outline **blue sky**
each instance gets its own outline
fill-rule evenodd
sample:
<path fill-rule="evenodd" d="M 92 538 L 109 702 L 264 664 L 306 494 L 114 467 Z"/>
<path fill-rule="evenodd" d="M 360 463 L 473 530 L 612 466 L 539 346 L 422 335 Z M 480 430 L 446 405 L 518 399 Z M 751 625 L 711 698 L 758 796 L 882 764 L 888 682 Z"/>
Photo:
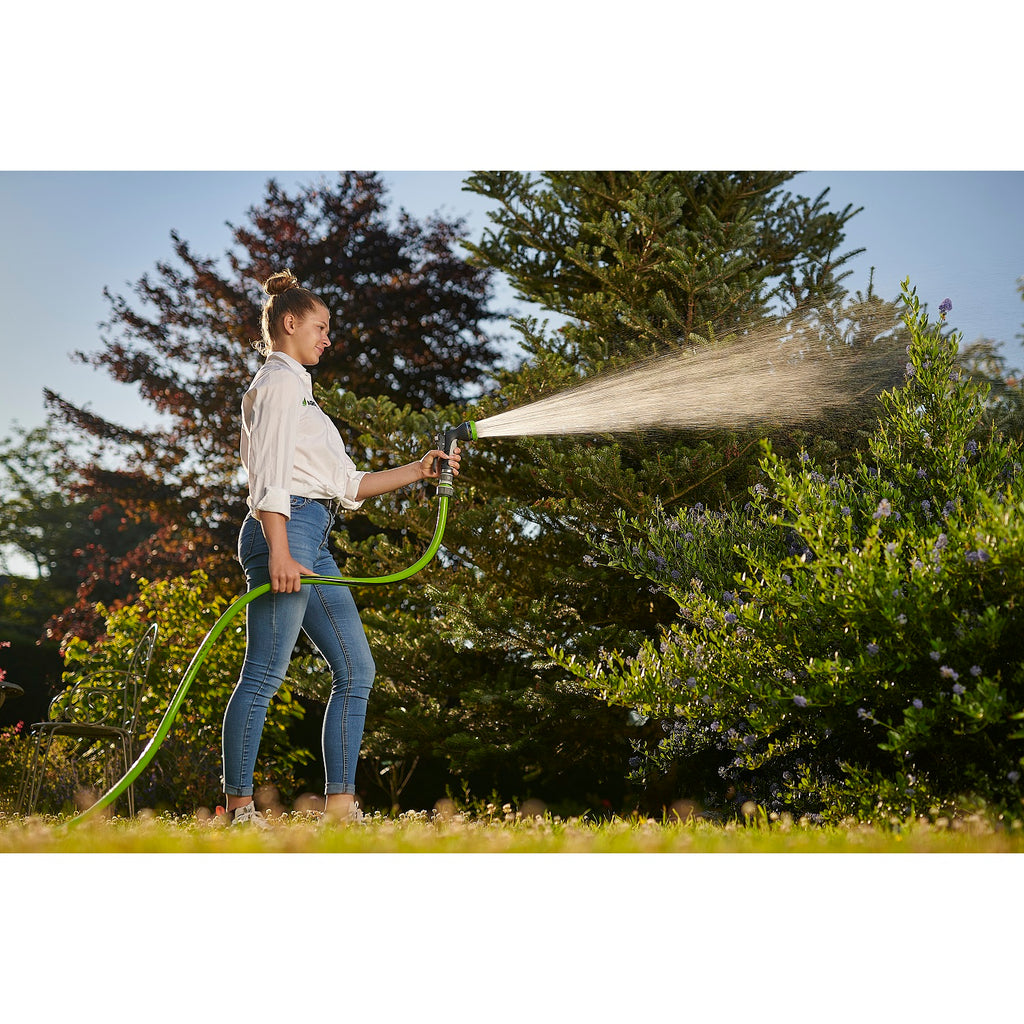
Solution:
<path fill-rule="evenodd" d="M 201 254 L 218 257 L 231 244 L 227 222 L 243 223 L 247 207 L 259 201 L 271 175 L 287 186 L 316 179 L 319 171 L 102 172 L 24 172 L 0 172 L 0 301 L 8 314 L 0 324 L 0 347 L 6 368 L 0 383 L 0 429 L 6 432 L 13 420 L 30 427 L 43 421 L 42 387 L 47 387 L 131 426 L 153 419 L 129 388 L 69 358 L 72 350 L 94 350 L 108 308 L 102 294 L 105 285 L 117 293 L 171 254 L 169 233 L 174 229 Z M 984 336 L 1000 341 L 1012 366 L 1024 362 L 1018 337 L 1024 330 L 1024 306 L 1015 284 L 1024 273 L 1024 172 L 809 171 L 794 178 L 789 188 L 812 196 L 828 187 L 831 207 L 863 206 L 847 227 L 849 247 L 867 249 L 853 264 L 852 288 L 865 287 L 873 265 L 877 292 L 894 297 L 906 275 L 933 310 L 947 295 L 954 302 L 950 322 L 970 340 Z M 393 207 L 403 207 L 418 218 L 433 212 L 466 217 L 470 234 L 477 237 L 486 223 L 486 202 L 460 189 L 467 171 L 384 171 Z M 512 300 L 506 287 L 499 292 L 502 303 Z"/>

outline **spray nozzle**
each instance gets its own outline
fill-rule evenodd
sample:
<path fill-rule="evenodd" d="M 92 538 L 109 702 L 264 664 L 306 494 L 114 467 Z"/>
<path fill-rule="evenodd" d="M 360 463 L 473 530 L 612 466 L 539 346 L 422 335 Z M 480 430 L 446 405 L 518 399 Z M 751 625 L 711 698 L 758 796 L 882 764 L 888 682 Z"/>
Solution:
<path fill-rule="evenodd" d="M 466 421 L 456 427 L 447 429 L 444 435 L 444 448 L 445 452 L 450 454 L 452 449 L 452 443 L 456 440 L 473 440 L 477 439 L 477 433 L 475 423 L 471 421 Z"/>
<path fill-rule="evenodd" d="M 444 434 L 442 446 L 442 450 L 449 456 L 452 452 L 457 440 L 475 440 L 477 436 L 475 424 L 471 421 L 466 421 L 456 427 L 447 429 Z M 437 489 L 438 496 L 454 497 L 454 475 L 446 462 L 440 473 Z"/>

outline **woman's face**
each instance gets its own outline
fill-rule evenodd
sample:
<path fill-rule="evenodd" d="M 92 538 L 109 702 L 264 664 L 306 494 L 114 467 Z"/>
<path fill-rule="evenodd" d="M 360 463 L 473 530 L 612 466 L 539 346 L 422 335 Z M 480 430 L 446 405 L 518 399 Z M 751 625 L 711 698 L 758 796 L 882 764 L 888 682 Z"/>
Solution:
<path fill-rule="evenodd" d="M 301 318 L 289 314 L 283 318 L 281 336 L 275 340 L 275 350 L 284 352 L 305 366 L 317 365 L 324 351 L 330 346 L 329 327 L 330 316 L 326 307 L 319 306 Z"/>

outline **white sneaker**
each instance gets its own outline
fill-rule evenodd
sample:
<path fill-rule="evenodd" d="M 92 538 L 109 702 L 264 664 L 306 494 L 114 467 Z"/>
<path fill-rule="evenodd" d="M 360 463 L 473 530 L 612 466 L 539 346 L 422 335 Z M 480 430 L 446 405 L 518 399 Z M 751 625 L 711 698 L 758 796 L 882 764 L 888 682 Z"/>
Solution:
<path fill-rule="evenodd" d="M 254 801 L 250 802 L 231 811 L 231 826 L 246 824 L 250 824 L 259 829 L 269 829 L 270 825 L 259 811 L 255 809 Z"/>
<path fill-rule="evenodd" d="M 342 816 L 327 813 L 326 811 L 321 813 L 320 821 L 321 827 L 327 827 L 344 826 L 363 823 L 364 819 L 364 815 L 358 804 L 354 803 L 346 815 Z"/>

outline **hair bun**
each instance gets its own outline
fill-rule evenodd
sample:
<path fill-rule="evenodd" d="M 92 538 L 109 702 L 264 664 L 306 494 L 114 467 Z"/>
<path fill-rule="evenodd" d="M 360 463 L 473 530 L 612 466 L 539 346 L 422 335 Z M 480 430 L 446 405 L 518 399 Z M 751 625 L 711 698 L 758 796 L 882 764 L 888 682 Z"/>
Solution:
<path fill-rule="evenodd" d="M 285 270 L 271 275 L 264 283 L 262 287 L 265 293 L 271 296 L 280 294 L 294 287 L 298 287 L 299 283 L 296 277 L 289 271 Z"/>

